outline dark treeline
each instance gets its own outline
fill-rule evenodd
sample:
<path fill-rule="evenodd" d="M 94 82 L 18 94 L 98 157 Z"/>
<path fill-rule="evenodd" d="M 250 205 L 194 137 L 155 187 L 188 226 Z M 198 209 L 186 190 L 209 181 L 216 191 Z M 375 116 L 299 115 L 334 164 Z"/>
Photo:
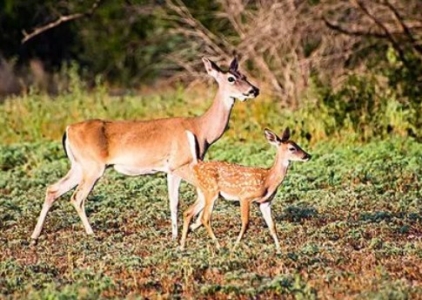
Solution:
<path fill-rule="evenodd" d="M 8 63 L 19 69 L 29 65 L 31 61 L 41 62 L 47 72 L 57 72 L 65 63 L 76 62 L 84 70 L 87 77 L 91 77 L 96 74 L 101 74 L 108 80 L 129 85 L 133 84 L 139 80 L 151 80 L 162 74 L 156 72 L 163 68 L 159 65 L 162 56 L 170 51 L 175 38 L 167 33 L 168 23 L 162 18 L 164 1 L 150 1 L 146 0 L 134 1 L 100 1 L 97 10 L 91 15 L 61 24 L 36 36 L 23 43 L 24 31 L 29 33 L 35 29 L 58 19 L 63 16 L 86 12 L 95 1 L 69 1 L 5 0 L 0 5 L 0 54 L 3 59 L 3 64 Z M 190 1 L 201 7 L 209 1 Z"/>

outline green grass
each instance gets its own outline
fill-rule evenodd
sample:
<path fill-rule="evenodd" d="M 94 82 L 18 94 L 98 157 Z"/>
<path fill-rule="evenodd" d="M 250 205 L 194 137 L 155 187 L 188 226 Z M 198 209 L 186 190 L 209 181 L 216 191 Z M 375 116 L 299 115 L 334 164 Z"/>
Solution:
<path fill-rule="evenodd" d="M 101 86 L 90 93 L 86 92 L 78 81 L 70 86 L 70 90 L 54 97 L 34 92 L 6 100 L 0 107 L 0 141 L 4 144 L 60 140 L 65 129 L 68 124 L 92 118 L 115 119 L 136 119 L 140 120 L 176 116 L 195 116 L 203 113 L 210 106 L 216 89 L 197 88 L 187 92 L 183 90 L 169 91 L 139 95 L 129 93 L 123 96 L 109 96 L 106 88 Z M 368 141 L 375 136 L 386 138 L 393 136 L 407 137 L 409 132 L 413 132 L 413 136 L 417 136 L 418 132 L 408 119 L 408 114 L 412 115 L 413 111 L 404 110 L 398 101 L 393 98 L 388 101 L 385 109 L 376 114 L 365 112 L 362 106 L 356 113 L 366 122 L 354 120 L 347 111 L 333 113 L 333 109 L 315 99 L 311 100 L 304 99 L 301 108 L 295 111 L 284 109 L 277 104 L 275 100 L 265 95 L 260 95 L 257 99 L 235 104 L 229 124 L 230 130 L 225 133 L 224 137 L 235 140 L 245 141 L 261 138 L 263 129 L 268 127 L 281 132 L 285 126 L 290 126 L 299 141 L 308 141 L 312 144 L 322 141 L 335 140 L 345 142 Z"/>
<path fill-rule="evenodd" d="M 207 158 L 258 166 L 270 166 L 275 154 L 263 137 L 262 128 L 266 126 L 280 132 L 287 123 L 294 129 L 293 136 L 314 158 L 309 162 L 293 164 L 274 201 L 273 212 L 283 253 L 277 256 L 273 242 L 257 207 L 252 206 L 250 226 L 238 249 L 233 252 L 229 251 L 240 229 L 240 212 L 237 203 L 221 200 L 217 202 L 213 216 L 213 228 L 224 250 L 218 252 L 203 228 L 189 234 L 186 251 L 180 252 L 177 241 L 172 240 L 165 174 L 150 176 L 126 177 L 108 169 L 86 201 L 86 209 L 96 237 L 87 237 L 75 210 L 69 202 L 70 192 L 57 200 L 50 212 L 37 247 L 29 246 L 30 237 L 42 206 L 46 186 L 56 181 L 67 172 L 69 165 L 61 148 L 60 137 L 66 123 L 93 116 L 112 118 L 144 118 L 171 115 L 196 115 L 209 106 L 209 101 L 198 101 L 204 96 L 192 97 L 192 104 L 186 112 L 185 105 L 191 102 L 180 93 L 176 95 L 114 98 L 95 94 L 91 97 L 73 92 L 73 98 L 66 94 L 54 100 L 38 95 L 31 95 L 8 102 L 0 108 L 4 131 L 0 131 L 3 142 L 0 151 L 0 298 L 19 299 L 72 299 L 127 298 L 271 299 L 283 297 L 289 299 L 416 299 L 422 292 L 421 260 L 422 256 L 422 145 L 411 138 L 393 137 L 382 139 L 373 138 L 367 143 L 357 142 L 343 131 L 331 139 L 315 129 L 309 142 L 305 137 L 305 133 L 322 124 L 309 116 L 310 124 L 297 123 L 297 119 L 307 120 L 301 112 L 280 111 L 268 102 L 237 103 L 227 134 L 208 151 Z M 194 189 L 186 184 L 182 184 L 180 212 L 184 211 L 195 199 Z M 183 219 L 179 212 L 179 225 Z M 213 97 L 210 91 L 205 98 Z"/>

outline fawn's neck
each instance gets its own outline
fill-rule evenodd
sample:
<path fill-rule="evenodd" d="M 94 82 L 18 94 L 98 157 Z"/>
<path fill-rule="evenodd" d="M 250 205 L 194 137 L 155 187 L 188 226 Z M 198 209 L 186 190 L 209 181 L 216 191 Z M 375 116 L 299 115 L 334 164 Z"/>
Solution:
<path fill-rule="evenodd" d="M 289 160 L 282 156 L 277 154 L 274 162 L 273 166 L 269 169 L 266 181 L 267 185 L 271 188 L 276 189 L 283 181 L 287 173 L 289 165 Z"/>

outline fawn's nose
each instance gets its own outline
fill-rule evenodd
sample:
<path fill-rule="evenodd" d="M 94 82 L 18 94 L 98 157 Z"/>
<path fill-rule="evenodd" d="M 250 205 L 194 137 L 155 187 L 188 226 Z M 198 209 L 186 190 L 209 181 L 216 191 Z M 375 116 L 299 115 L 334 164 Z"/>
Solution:
<path fill-rule="evenodd" d="M 304 161 L 309 161 L 310 160 L 312 156 L 309 154 L 307 152 L 303 158 Z"/>

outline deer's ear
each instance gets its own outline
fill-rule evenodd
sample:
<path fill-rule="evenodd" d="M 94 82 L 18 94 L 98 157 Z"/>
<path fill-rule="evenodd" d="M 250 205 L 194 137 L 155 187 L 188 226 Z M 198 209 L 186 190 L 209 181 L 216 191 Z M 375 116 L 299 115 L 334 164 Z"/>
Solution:
<path fill-rule="evenodd" d="M 281 139 L 282 142 L 285 142 L 289 140 L 290 136 L 290 131 L 289 127 L 286 127 L 286 128 L 283 133 Z"/>
<path fill-rule="evenodd" d="M 235 56 L 231 63 L 229 69 L 232 72 L 236 73 L 238 70 L 238 61 L 236 57 Z"/>
<path fill-rule="evenodd" d="M 265 135 L 265 136 L 269 143 L 275 146 L 276 146 L 280 145 L 281 141 L 279 137 L 273 132 L 267 128 L 266 127 L 264 131 Z"/>
<path fill-rule="evenodd" d="M 204 64 L 206 70 L 208 74 L 215 78 L 216 78 L 217 74 L 221 72 L 221 69 L 212 61 L 204 57 L 202 60 Z"/>

